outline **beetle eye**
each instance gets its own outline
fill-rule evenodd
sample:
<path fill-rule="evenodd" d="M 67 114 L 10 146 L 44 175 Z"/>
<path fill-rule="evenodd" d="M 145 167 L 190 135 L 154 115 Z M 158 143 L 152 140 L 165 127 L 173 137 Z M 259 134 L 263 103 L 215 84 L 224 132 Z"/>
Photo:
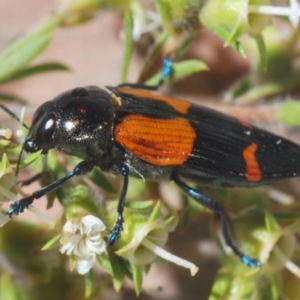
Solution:
<path fill-rule="evenodd" d="M 37 123 L 33 124 L 33 125 L 29 134 L 24 144 L 24 149 L 25 151 L 30 153 L 35 152 L 41 149 L 46 152 L 47 151 L 55 146 L 55 144 L 53 140 L 53 135 L 55 130 L 56 124 L 56 119 L 54 115 L 46 115 L 45 117 L 40 119 Z"/>

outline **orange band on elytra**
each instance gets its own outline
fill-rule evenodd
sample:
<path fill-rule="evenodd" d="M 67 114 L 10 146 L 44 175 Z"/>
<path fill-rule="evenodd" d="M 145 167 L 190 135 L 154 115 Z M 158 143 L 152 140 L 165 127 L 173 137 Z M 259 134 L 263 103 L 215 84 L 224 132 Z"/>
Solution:
<path fill-rule="evenodd" d="M 171 98 L 164 96 L 158 95 L 144 90 L 134 89 L 129 89 L 125 87 L 118 87 L 117 90 L 121 93 L 132 95 L 143 98 L 147 98 L 153 100 L 161 101 L 166 103 L 172 107 L 174 109 L 180 113 L 185 114 L 187 113 L 191 105 L 191 103 L 181 100 Z"/>
<path fill-rule="evenodd" d="M 246 176 L 247 180 L 252 181 L 260 181 L 262 178 L 261 169 L 260 171 L 258 160 L 257 162 L 256 156 L 256 152 L 258 147 L 256 143 L 253 143 L 248 146 L 248 147 L 244 149 L 243 153 L 243 157 L 245 161 L 246 165 Z"/>
<path fill-rule="evenodd" d="M 168 119 L 157 119 L 140 115 L 131 114 L 124 117 L 121 123 L 116 126 L 114 131 L 115 135 L 115 140 L 120 143 L 132 153 L 139 158 L 152 164 L 161 166 L 174 165 L 180 165 L 184 163 L 192 152 L 194 146 L 194 142 L 196 138 L 196 134 L 189 121 L 182 118 Z"/>

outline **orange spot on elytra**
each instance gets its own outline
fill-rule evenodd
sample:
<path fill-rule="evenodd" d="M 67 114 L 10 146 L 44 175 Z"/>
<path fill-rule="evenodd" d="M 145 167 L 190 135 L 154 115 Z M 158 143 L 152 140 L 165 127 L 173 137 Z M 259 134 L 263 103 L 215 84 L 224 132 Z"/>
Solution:
<path fill-rule="evenodd" d="M 86 109 L 81 107 L 80 109 L 79 107 L 79 112 L 83 114 L 86 114 L 87 110 Z"/>
<path fill-rule="evenodd" d="M 260 181 L 262 178 L 261 169 L 260 171 L 258 160 L 257 162 L 256 156 L 256 152 L 258 147 L 256 143 L 253 143 L 248 146 L 248 147 L 244 149 L 243 153 L 243 157 L 245 161 L 246 165 L 246 176 L 247 180 L 252 181 Z"/>
<path fill-rule="evenodd" d="M 78 119 L 74 120 L 73 123 L 74 127 L 78 127 L 80 124 L 80 120 Z"/>
<path fill-rule="evenodd" d="M 185 101 L 167 97 L 148 92 L 148 91 L 136 89 L 129 89 L 125 87 L 118 87 L 117 90 L 121 93 L 132 95 L 143 98 L 147 98 L 156 101 L 161 101 L 166 103 L 172 107 L 174 109 L 180 113 L 185 114 L 187 113 L 191 105 L 191 103 Z"/>
<path fill-rule="evenodd" d="M 157 119 L 140 115 L 131 114 L 124 117 L 121 123 L 117 124 L 114 131 L 116 141 L 120 143 L 127 149 L 137 157 L 152 164 L 161 166 L 174 165 L 180 165 L 184 163 L 192 152 L 196 135 L 188 120 L 182 118 L 168 119 Z"/>
<path fill-rule="evenodd" d="M 241 125 L 242 125 L 250 129 L 251 131 L 253 128 L 253 126 L 249 123 L 244 120 L 237 118 L 237 119 Z"/>

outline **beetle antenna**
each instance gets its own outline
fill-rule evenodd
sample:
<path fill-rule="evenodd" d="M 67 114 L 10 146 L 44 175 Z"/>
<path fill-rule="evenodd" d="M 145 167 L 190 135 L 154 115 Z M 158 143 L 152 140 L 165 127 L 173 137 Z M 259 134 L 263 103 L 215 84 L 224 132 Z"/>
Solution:
<path fill-rule="evenodd" d="M 1 104 L 0 103 L 0 108 L 8 114 L 17 121 L 24 127 L 27 129 L 29 129 L 29 127 L 14 113 L 5 106 Z"/>

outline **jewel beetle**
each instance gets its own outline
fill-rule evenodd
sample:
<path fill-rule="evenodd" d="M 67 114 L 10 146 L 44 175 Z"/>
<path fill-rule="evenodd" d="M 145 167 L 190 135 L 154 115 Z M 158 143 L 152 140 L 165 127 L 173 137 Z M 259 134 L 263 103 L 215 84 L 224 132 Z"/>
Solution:
<path fill-rule="evenodd" d="M 63 93 L 52 100 L 41 105 L 35 112 L 32 123 L 22 149 L 29 153 L 41 150 L 45 154 L 52 148 L 69 155 L 80 157 L 82 161 L 66 176 L 36 191 L 31 195 L 14 202 L 8 211 L 9 216 L 20 214 L 35 200 L 54 190 L 74 176 L 83 175 L 98 167 L 105 172 L 123 177 L 123 184 L 117 208 L 118 214 L 116 222 L 110 233 L 109 244 L 115 244 L 120 237 L 124 220 L 123 217 L 124 203 L 130 176 L 138 177 L 143 179 L 172 180 L 181 190 L 201 204 L 220 215 L 222 232 L 226 243 L 245 264 L 251 267 L 260 267 L 260 261 L 243 254 L 233 243 L 229 231 L 225 212 L 217 202 L 186 184 L 186 181 L 219 186 L 238 187 L 251 187 L 273 183 L 283 179 L 300 176 L 300 147 L 292 142 L 234 118 L 207 108 L 195 105 L 188 102 L 158 95 L 146 90 L 156 89 L 171 74 L 172 62 L 166 57 L 161 79 L 157 86 L 146 86 L 138 84 L 125 84 L 104 89 L 92 86 L 77 88 Z"/>

